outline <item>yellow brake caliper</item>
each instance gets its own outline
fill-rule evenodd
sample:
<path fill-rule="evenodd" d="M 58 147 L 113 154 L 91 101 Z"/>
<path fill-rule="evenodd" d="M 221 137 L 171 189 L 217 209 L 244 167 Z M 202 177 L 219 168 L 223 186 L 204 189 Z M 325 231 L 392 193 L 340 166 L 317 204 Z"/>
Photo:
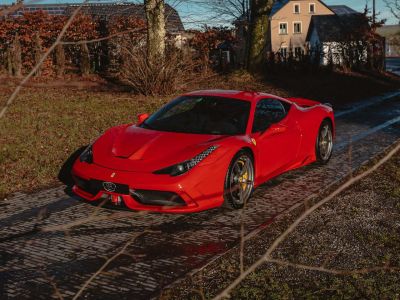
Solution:
<path fill-rule="evenodd" d="M 239 176 L 239 181 L 241 184 L 242 190 L 245 191 L 247 187 L 248 177 L 248 172 L 246 169 L 246 171 L 240 178 Z M 238 162 L 241 163 L 243 167 L 245 163 L 242 161 Z"/>

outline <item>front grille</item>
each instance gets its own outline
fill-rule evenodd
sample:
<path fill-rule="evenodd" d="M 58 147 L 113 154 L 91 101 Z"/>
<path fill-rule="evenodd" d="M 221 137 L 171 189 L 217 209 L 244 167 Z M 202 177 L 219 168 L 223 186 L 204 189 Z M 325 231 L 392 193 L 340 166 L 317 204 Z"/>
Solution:
<path fill-rule="evenodd" d="M 131 196 L 135 197 L 135 200 L 144 205 L 163 206 L 185 206 L 186 204 L 182 198 L 176 194 L 172 192 L 157 191 L 147 190 L 135 190 L 131 192 Z"/>
<path fill-rule="evenodd" d="M 95 195 L 99 193 L 99 192 L 102 188 L 101 183 L 99 186 L 99 183 L 95 181 L 91 180 L 87 180 L 76 176 L 74 176 L 74 179 L 77 186 L 84 191 L 92 195 Z"/>
<path fill-rule="evenodd" d="M 88 180 L 75 176 L 74 175 L 75 182 L 78 187 L 88 193 L 92 195 L 94 195 L 98 194 L 101 190 L 106 191 L 103 186 L 104 181 L 97 180 L 93 179 Z M 127 185 L 115 183 L 115 190 L 112 192 L 119 194 L 125 195 L 129 195 L 129 186 Z"/>

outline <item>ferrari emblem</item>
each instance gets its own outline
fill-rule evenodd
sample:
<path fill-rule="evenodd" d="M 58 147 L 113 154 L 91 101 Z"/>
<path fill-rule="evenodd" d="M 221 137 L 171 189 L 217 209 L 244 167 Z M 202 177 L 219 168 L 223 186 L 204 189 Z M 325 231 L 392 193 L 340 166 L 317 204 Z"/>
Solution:
<path fill-rule="evenodd" d="M 256 140 L 253 138 L 251 140 L 254 146 L 258 145 L 257 144 Z"/>
<path fill-rule="evenodd" d="M 103 187 L 106 191 L 111 192 L 115 192 L 116 188 L 116 185 L 114 183 L 110 182 L 103 182 Z"/>
<path fill-rule="evenodd" d="M 113 178 L 114 178 L 116 174 L 117 173 L 113 172 L 110 177 Z"/>

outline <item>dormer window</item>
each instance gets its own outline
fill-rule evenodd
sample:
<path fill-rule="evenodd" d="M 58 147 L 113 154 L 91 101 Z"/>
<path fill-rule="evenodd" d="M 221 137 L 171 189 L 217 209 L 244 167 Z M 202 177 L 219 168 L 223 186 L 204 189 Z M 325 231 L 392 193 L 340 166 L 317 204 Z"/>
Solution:
<path fill-rule="evenodd" d="M 298 3 L 294 4 L 294 14 L 300 14 L 300 5 L 301 4 Z"/>
<path fill-rule="evenodd" d="M 315 12 L 315 4 L 314 3 L 310 3 L 309 6 L 309 10 L 310 14 L 314 14 Z"/>

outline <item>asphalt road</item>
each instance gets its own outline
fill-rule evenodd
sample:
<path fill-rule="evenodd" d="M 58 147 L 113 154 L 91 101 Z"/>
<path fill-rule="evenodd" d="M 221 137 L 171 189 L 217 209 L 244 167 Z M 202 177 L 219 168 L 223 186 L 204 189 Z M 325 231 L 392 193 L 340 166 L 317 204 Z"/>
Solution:
<path fill-rule="evenodd" d="M 396 57 L 394 58 L 387 58 L 386 61 L 386 70 L 391 72 L 400 76 L 400 57 Z"/>
<path fill-rule="evenodd" d="M 64 298 L 71 299 L 88 279 L 111 257 L 117 253 L 132 237 L 139 235 L 126 249 L 126 253 L 117 257 L 90 283 L 82 294 L 82 298 L 95 299 L 146 299 L 157 296 L 162 288 L 204 265 L 218 255 L 237 244 L 240 239 L 240 212 L 220 209 L 188 215 L 146 214 L 131 212 L 123 218 L 106 219 L 117 212 L 111 209 L 97 208 L 87 203 L 71 198 L 64 193 L 63 186 L 30 195 L 18 194 L 0 204 L 0 299 L 48 299 L 54 296 L 55 287 Z M 343 113 L 337 118 L 337 136 L 334 156 L 327 166 L 312 165 L 283 175 L 258 188 L 244 214 L 245 235 L 271 223 L 274 217 L 308 197 L 312 197 L 336 182 L 400 139 L 400 98 L 393 98 L 382 103 Z M 67 231 L 42 232 L 40 228 L 65 224 L 87 218 L 95 213 L 105 218 L 76 226 Z"/>

